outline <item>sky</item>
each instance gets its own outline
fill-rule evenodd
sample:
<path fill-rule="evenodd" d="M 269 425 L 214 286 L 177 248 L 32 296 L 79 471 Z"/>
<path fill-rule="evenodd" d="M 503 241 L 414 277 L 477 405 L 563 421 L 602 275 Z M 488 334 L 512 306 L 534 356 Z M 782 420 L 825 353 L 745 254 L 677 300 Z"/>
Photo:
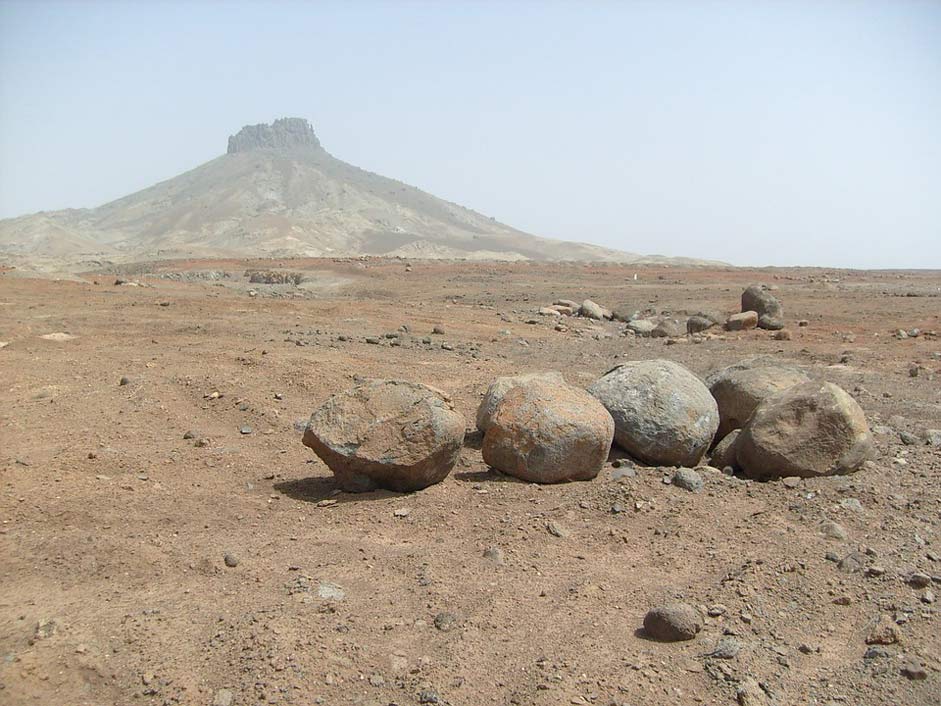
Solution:
<path fill-rule="evenodd" d="M 289 116 L 309 118 L 325 148 L 340 159 L 413 185 L 536 235 L 595 243 L 627 251 L 716 259 L 742 265 L 809 265 L 870 268 L 941 267 L 941 1 L 662 1 L 295 2 L 0 0 L 0 217 L 104 203 L 183 172 L 225 152 L 227 137 L 246 125 Z"/>

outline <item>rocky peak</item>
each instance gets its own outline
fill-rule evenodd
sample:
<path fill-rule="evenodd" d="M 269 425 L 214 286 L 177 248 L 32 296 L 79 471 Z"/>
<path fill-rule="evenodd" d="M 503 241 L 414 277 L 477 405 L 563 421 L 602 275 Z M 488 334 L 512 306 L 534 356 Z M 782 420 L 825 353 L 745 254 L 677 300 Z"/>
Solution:
<path fill-rule="evenodd" d="M 320 143 L 308 121 L 302 118 L 282 118 L 274 121 L 271 125 L 263 124 L 245 126 L 235 135 L 228 137 L 228 154 L 264 149 L 289 149 L 297 147 L 306 147 L 321 148 Z"/>

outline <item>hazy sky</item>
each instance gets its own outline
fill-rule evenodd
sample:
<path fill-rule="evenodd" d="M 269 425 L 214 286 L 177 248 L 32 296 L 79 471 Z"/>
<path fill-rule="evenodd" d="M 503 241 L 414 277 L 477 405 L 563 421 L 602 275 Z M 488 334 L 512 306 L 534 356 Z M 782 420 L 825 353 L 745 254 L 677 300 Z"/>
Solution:
<path fill-rule="evenodd" d="M 245 125 L 290 115 L 309 118 L 328 152 L 355 165 L 407 182 L 538 235 L 588 241 L 636 252 L 716 258 L 739 264 L 809 264 L 869 267 L 941 267 L 941 2 L 815 0 L 811 2 L 496 2 L 61 2 L 0 0 L 0 217 L 67 207 L 95 206 L 180 173 L 225 152 L 227 136 Z"/>

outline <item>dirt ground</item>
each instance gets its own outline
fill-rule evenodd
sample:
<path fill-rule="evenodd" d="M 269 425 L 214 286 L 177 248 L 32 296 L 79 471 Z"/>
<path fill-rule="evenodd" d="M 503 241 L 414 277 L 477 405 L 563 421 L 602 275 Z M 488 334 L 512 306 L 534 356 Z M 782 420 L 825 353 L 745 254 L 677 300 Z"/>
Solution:
<path fill-rule="evenodd" d="M 299 704 L 600 704 L 936 704 L 941 702 L 941 622 L 932 595 L 941 591 L 941 449 L 899 437 L 941 427 L 941 339 L 928 333 L 899 340 L 896 329 L 941 332 L 941 274 L 799 270 L 686 270 L 577 265 L 308 260 L 277 262 L 178 262 L 135 268 L 130 279 L 145 286 L 114 285 L 115 275 L 87 274 L 79 281 L 21 280 L 13 270 L 0 277 L 0 394 L 0 704 Z M 669 469 L 608 465 L 594 481 L 548 486 L 521 483 L 488 470 L 470 440 L 448 479 L 415 495 L 338 493 L 328 470 L 300 441 L 304 421 L 326 398 L 362 377 L 392 377 L 427 383 L 450 393 L 471 428 L 477 403 L 495 375 L 554 369 L 584 387 L 622 359 L 670 358 L 702 375 L 756 353 L 774 356 L 851 390 L 880 432 L 877 461 L 853 476 L 760 484 L 706 470 L 700 494 L 669 485 Z M 566 319 L 567 332 L 533 312 L 560 297 L 654 312 L 737 311 L 741 290 L 752 281 L 776 286 L 794 339 L 778 342 L 766 331 L 730 333 L 700 343 L 624 337 L 619 323 Z M 647 608 L 677 598 L 711 613 L 695 641 L 667 644 L 647 640 L 640 629 Z M 308 272 L 303 286 L 247 285 L 242 273 L 255 266 Z M 866 637 L 880 616 L 895 622 L 900 641 L 867 654 Z M 743 647 L 732 660 L 711 655 L 718 641 L 733 635 Z M 846 574 L 833 559 L 861 551 L 864 569 Z M 840 522 L 849 538 L 831 539 L 820 531 L 824 520 Z M 915 571 L 934 577 L 928 588 L 909 585 Z M 736 697 L 751 676 L 764 690 Z"/>

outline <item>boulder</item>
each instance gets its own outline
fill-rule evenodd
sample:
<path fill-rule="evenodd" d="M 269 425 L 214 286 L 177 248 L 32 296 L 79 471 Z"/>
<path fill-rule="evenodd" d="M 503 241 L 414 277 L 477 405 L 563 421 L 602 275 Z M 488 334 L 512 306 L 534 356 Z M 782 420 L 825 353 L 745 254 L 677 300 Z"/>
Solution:
<path fill-rule="evenodd" d="M 635 319 L 628 322 L 626 328 L 639 336 L 649 336 L 656 327 L 658 325 L 652 321 L 644 319 Z"/>
<path fill-rule="evenodd" d="M 660 321 L 649 334 L 652 338 L 673 338 L 685 335 L 686 331 L 686 325 L 675 319 L 671 319 L 667 318 Z"/>
<path fill-rule="evenodd" d="M 560 317 L 564 314 L 553 307 L 542 307 L 537 310 L 537 313 L 542 316 Z"/>
<path fill-rule="evenodd" d="M 733 430 L 743 426 L 757 406 L 764 400 L 795 385 L 809 381 L 807 375 L 797 369 L 768 363 L 761 359 L 751 359 L 723 369 L 707 377 L 706 383 L 717 403 L 720 419 L 716 440 L 720 440 Z"/>
<path fill-rule="evenodd" d="M 748 311 L 737 314 L 732 314 L 725 323 L 725 328 L 729 331 L 749 330 L 758 327 L 758 314 L 754 311 Z"/>
<path fill-rule="evenodd" d="M 605 408 L 593 397 L 583 390 L 564 384 L 535 380 L 512 387 L 503 397 L 491 419 L 483 439 L 482 454 L 485 462 L 499 471 L 530 482 L 551 483 L 592 479 L 598 474 L 607 460 L 614 434 L 614 421 Z"/>
<path fill-rule="evenodd" d="M 736 458 L 746 477 L 761 480 L 791 476 L 812 477 L 851 473 L 872 457 L 874 448 L 873 439 L 862 409 L 848 393 L 832 383 L 806 382 L 792 387 L 763 401 L 755 410 L 736 441 Z"/>
<path fill-rule="evenodd" d="M 363 492 L 381 488 L 402 492 L 414 491 L 444 480 L 455 464 L 463 443 L 465 422 L 444 394 L 421 384 L 392 380 L 370 380 L 331 397 L 311 416 L 303 437 L 303 443 L 314 451 L 332 471 L 340 488 L 352 492 Z"/>
<path fill-rule="evenodd" d="M 605 311 L 601 306 L 589 299 L 586 299 L 581 305 L 579 311 L 580 315 L 584 317 L 599 320 L 603 320 L 605 317 Z"/>
<path fill-rule="evenodd" d="M 693 639 L 703 626 L 703 618 L 697 609 L 685 603 L 672 603 L 650 609 L 645 616 L 643 624 L 645 633 L 653 639 L 666 642 L 681 641 Z"/>
<path fill-rule="evenodd" d="M 553 306 L 561 306 L 569 308 L 576 311 L 581 307 L 576 301 L 565 299 L 557 299 L 553 302 Z"/>
<path fill-rule="evenodd" d="M 783 308 L 777 298 L 761 285 L 750 285 L 743 293 L 741 299 L 741 312 L 754 311 L 758 314 L 758 326 L 770 330 L 778 330 L 784 327 L 783 316 Z"/>
<path fill-rule="evenodd" d="M 693 316 L 708 319 L 716 325 L 720 325 L 724 323 L 727 317 L 723 314 L 714 310 L 701 310 L 694 312 Z"/>
<path fill-rule="evenodd" d="M 562 315 L 571 316 L 577 313 L 579 307 L 578 305 L 572 306 L 568 306 L 555 304 L 548 308 L 553 310 L 557 312 Z"/>
<path fill-rule="evenodd" d="M 566 384 L 562 374 L 554 371 L 530 373 L 515 376 L 497 377 L 488 388 L 481 403 L 478 408 L 476 416 L 476 426 L 482 432 L 486 432 L 497 409 L 507 392 L 515 387 L 539 381 L 552 385 L 561 386 Z"/>
<path fill-rule="evenodd" d="M 686 325 L 687 333 L 691 334 L 700 333 L 716 325 L 716 322 L 704 316 L 698 315 L 694 315 L 687 320 Z"/>
<path fill-rule="evenodd" d="M 600 400 L 613 417 L 615 424 L 615 442 L 633 456 L 651 465 L 694 466 L 700 461 L 711 443 L 719 423 L 718 407 L 707 387 L 697 376 L 680 364 L 667 360 L 650 360 L 624 363 L 609 371 L 589 388 L 589 392 Z"/>
<path fill-rule="evenodd" d="M 723 470 L 728 467 L 739 470 L 736 455 L 736 441 L 740 433 L 740 429 L 735 429 L 725 435 L 714 448 L 711 454 L 710 463 L 713 467 Z"/>
<path fill-rule="evenodd" d="M 629 306 L 622 306 L 612 309 L 612 317 L 614 320 L 626 323 L 632 321 L 640 315 L 640 311 L 633 307 Z"/>

